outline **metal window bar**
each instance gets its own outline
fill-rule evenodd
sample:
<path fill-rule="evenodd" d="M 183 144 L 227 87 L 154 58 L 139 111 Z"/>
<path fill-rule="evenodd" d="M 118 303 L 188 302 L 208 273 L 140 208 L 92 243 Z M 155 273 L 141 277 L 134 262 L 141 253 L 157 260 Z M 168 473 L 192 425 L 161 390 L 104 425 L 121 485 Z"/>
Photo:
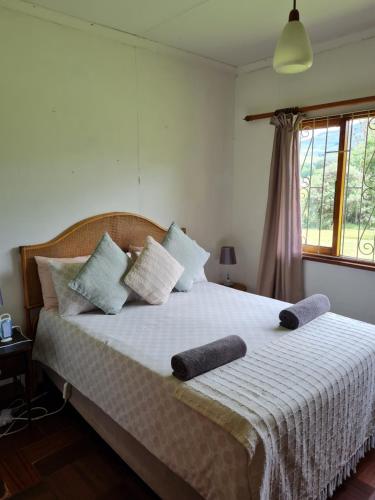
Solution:
<path fill-rule="evenodd" d="M 305 212 L 309 205 L 309 194 L 311 183 L 310 184 L 311 176 L 311 171 L 310 173 L 310 177 L 308 178 L 304 178 L 302 179 L 303 187 L 301 187 L 301 191 L 305 190 L 307 194 L 306 195 L 306 201 L 303 209 L 301 212 L 303 218 Z M 302 171 L 304 165 L 307 159 L 312 143 L 311 139 L 306 150 L 306 152 L 303 161 L 301 162 L 300 169 Z M 299 145 L 299 149 L 301 150 L 301 146 L 303 135 L 306 130 L 311 130 L 312 135 L 313 133 L 313 129 L 307 129 L 302 127 L 301 129 Z M 308 231 L 307 230 L 304 239 L 304 244 L 308 243 L 307 242 Z M 307 216 L 307 220 L 308 218 L 310 216 Z"/>
<path fill-rule="evenodd" d="M 307 216 L 306 237 L 306 243 L 308 240 L 309 225 L 310 217 L 310 212 L 311 190 L 311 181 L 313 164 L 314 150 L 315 127 L 315 122 L 313 128 L 312 128 L 311 149 L 311 156 L 310 167 L 308 191 L 307 204 Z"/>
<path fill-rule="evenodd" d="M 343 205 L 343 225 L 341 237 L 340 254 L 343 255 L 344 251 L 345 240 L 346 224 L 347 217 L 346 216 L 347 203 L 348 191 L 348 181 L 350 173 L 351 149 L 352 145 L 353 129 L 353 120 L 349 120 L 346 125 L 346 134 L 348 137 L 348 129 L 350 131 L 349 135 L 350 139 L 348 142 L 349 146 L 347 149 L 347 154 L 345 170 L 345 178 L 344 183 L 345 181 L 344 193 L 345 193 Z"/>
<path fill-rule="evenodd" d="M 367 116 L 366 139 L 363 166 L 363 184 L 361 194 L 361 216 L 362 214 L 362 206 L 363 202 L 372 201 L 375 193 L 375 174 L 370 173 L 368 178 L 368 174 L 373 161 L 374 161 L 375 149 L 375 142 L 374 145 L 374 149 L 371 155 L 369 155 L 368 147 L 369 141 L 369 135 L 373 129 L 375 130 L 372 125 L 374 119 Z M 375 260 L 375 227 L 374 230 L 373 242 L 368 241 L 362 242 L 366 235 L 366 231 L 371 230 L 371 224 L 375 209 L 375 199 L 371 211 L 364 223 L 361 234 L 358 239 L 357 246 L 358 252 L 373 261 Z M 359 224 L 359 228 L 361 227 L 362 217 L 360 217 Z M 370 184 L 374 181 L 374 185 Z M 369 160 L 367 161 L 368 156 L 369 156 Z"/>
<path fill-rule="evenodd" d="M 360 243 L 360 239 L 361 219 L 362 215 L 363 197 L 363 190 L 365 179 L 366 165 L 367 147 L 368 141 L 369 121 L 369 117 L 368 119 L 368 123 L 366 129 L 365 150 L 364 152 L 362 177 L 361 189 L 360 204 L 358 222 L 357 242 L 356 257 L 358 259 Z"/>
<path fill-rule="evenodd" d="M 318 242 L 318 246 L 320 250 L 321 242 L 321 236 L 322 220 L 323 208 L 323 204 L 325 193 L 325 173 L 326 167 L 327 153 L 328 135 L 329 129 L 328 122 L 329 124 L 329 120 L 327 117 L 326 124 L 325 144 L 324 151 L 324 160 L 323 165 L 322 184 L 321 193 L 320 214 L 319 223 Z"/>

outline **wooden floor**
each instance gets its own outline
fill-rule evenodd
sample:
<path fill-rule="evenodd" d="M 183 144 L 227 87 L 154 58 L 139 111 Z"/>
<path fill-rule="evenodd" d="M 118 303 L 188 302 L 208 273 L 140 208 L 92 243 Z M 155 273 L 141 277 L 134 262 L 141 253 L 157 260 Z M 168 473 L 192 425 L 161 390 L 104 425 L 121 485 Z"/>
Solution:
<path fill-rule="evenodd" d="M 53 500 L 51 499 L 88 500 L 92 499 L 103 500 L 154 500 L 159 499 L 87 424 L 71 406 L 67 405 L 61 413 L 32 423 L 32 428 L 11 436 L 0 439 L 0 498 Z M 58 393 L 50 392 L 48 398 L 37 402 L 51 411 L 60 407 L 62 400 Z"/>
<path fill-rule="evenodd" d="M 126 465 L 81 418 L 68 404 L 62 413 L 33 423 L 31 430 L 26 430 L 12 436 L 0 439 L 0 498 L 53 500 L 51 499 L 88 500 L 92 499 L 103 500 L 154 500 L 158 498 Z M 357 474 L 348 480 L 335 494 L 334 500 L 375 500 L 375 452 L 371 451 L 359 465 Z M 47 399 L 41 402 L 51 410 L 58 408 L 61 403 L 61 397 L 56 393 L 50 393 Z"/>

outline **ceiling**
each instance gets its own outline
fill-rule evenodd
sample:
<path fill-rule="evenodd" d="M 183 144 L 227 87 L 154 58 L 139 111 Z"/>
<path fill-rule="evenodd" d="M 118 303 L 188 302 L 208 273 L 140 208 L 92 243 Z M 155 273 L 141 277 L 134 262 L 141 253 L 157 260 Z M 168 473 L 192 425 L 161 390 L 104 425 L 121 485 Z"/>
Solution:
<path fill-rule="evenodd" d="M 234 66 L 244 65 L 267 58 L 272 55 L 277 38 L 288 17 L 288 13 L 291 8 L 292 0 L 27 0 L 28 2 L 88 21 L 110 27 Z M 299 0 L 297 4 L 303 21 L 310 34 L 313 44 L 327 42 L 343 36 L 370 29 L 375 26 L 375 0 Z"/>

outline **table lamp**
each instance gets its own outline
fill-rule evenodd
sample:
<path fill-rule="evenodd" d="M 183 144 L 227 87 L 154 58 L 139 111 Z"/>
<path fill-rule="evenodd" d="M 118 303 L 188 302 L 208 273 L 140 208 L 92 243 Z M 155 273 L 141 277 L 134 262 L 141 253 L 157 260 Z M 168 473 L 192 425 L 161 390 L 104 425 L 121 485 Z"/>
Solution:
<path fill-rule="evenodd" d="M 220 259 L 220 264 L 227 265 L 235 265 L 236 263 L 236 257 L 235 250 L 233 246 L 223 246 L 222 248 L 221 246 Z M 229 271 L 227 271 L 227 274 L 225 282 L 223 284 L 226 286 L 231 286 L 233 283 L 230 278 Z"/>

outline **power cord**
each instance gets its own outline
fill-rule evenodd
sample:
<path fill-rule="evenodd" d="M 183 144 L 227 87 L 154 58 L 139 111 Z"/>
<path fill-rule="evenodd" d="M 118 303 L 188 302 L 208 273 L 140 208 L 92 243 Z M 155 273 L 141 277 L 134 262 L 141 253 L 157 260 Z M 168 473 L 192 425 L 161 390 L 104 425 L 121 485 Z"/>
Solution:
<path fill-rule="evenodd" d="M 36 410 L 43 413 L 34 417 L 31 417 L 31 421 L 35 421 L 60 413 L 65 407 L 69 399 L 71 391 L 70 390 L 70 384 L 66 383 L 64 385 L 63 395 L 64 401 L 61 407 L 54 411 L 50 412 L 44 407 L 38 406 L 32 407 L 29 412 L 33 412 Z M 28 427 L 28 423 L 18 429 L 12 431 L 13 426 L 18 422 L 24 421 L 28 422 L 29 418 L 24 416 L 28 414 L 28 410 L 25 410 L 15 417 L 11 416 L 11 422 L 6 429 L 1 435 L 0 433 L 0 439 L 7 436 L 14 434 L 26 429 Z M 12 402 L 9 406 L 5 411 L 10 411 L 11 415 L 13 411 L 18 411 L 26 405 L 26 403 L 23 399 L 19 398 Z M 44 392 L 31 400 L 32 403 L 43 397 L 48 393 Z M 14 406 L 16 402 L 21 402 L 21 404 Z"/>

